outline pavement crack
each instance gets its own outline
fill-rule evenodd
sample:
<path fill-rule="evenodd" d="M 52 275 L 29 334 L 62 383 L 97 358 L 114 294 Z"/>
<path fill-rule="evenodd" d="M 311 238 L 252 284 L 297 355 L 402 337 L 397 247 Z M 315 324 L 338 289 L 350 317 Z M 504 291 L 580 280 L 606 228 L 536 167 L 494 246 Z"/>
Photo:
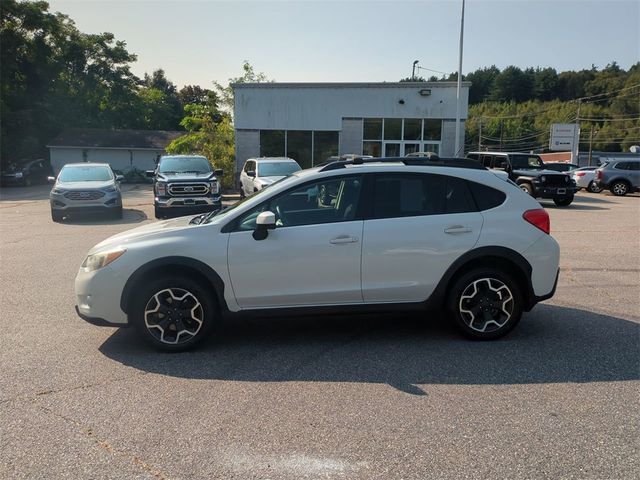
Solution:
<path fill-rule="evenodd" d="M 158 468 L 147 462 L 139 456 L 127 450 L 119 448 L 111 443 L 94 431 L 92 427 L 68 416 L 59 413 L 50 408 L 40 405 L 36 405 L 41 410 L 62 420 L 78 429 L 82 434 L 97 446 L 111 454 L 124 458 L 128 460 L 141 469 L 152 476 L 160 480 L 168 480 L 169 476 Z"/>

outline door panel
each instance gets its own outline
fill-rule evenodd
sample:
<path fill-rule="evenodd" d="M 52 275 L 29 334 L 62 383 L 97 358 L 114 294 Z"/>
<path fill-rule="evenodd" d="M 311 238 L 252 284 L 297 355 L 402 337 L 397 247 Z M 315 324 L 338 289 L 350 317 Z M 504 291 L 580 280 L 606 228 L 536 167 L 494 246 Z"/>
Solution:
<path fill-rule="evenodd" d="M 233 288 L 238 304 L 243 308 L 261 308 L 284 306 L 347 304 L 362 303 L 360 262 L 363 220 L 328 224 L 295 226 L 271 230 L 265 240 L 259 241 L 254 240 L 251 231 L 230 233 L 228 252 L 229 271 Z"/>
<path fill-rule="evenodd" d="M 364 225 L 362 255 L 362 282 L 363 298 L 365 302 L 419 302 L 429 297 L 444 273 L 454 260 L 474 246 L 478 239 L 482 224 L 482 215 L 476 212 L 447 215 L 431 215 L 412 217 L 367 220 Z"/>

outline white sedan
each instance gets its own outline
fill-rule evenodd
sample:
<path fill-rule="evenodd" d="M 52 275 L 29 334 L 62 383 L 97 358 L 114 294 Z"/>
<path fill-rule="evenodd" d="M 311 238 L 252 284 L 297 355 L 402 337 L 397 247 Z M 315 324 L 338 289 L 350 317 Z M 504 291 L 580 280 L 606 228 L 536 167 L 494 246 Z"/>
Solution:
<path fill-rule="evenodd" d="M 601 192 L 602 188 L 595 182 L 595 172 L 598 167 L 596 166 L 589 166 L 576 169 L 571 172 L 574 180 L 579 188 L 583 188 L 587 190 L 592 193 L 597 193 Z"/>

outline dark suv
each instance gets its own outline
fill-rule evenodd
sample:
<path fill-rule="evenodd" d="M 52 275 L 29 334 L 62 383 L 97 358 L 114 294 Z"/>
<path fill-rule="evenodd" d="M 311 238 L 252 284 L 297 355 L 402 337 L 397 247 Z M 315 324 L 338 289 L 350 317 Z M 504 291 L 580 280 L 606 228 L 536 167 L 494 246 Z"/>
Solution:
<path fill-rule="evenodd" d="M 557 206 L 567 206 L 571 204 L 578 189 L 573 179 L 567 174 L 547 169 L 539 156 L 534 154 L 507 152 L 470 152 L 467 157 L 477 161 L 487 168 L 505 171 L 511 180 L 517 184 L 521 189 L 534 197 L 552 199 Z"/>
<path fill-rule="evenodd" d="M 152 177 L 154 181 L 154 199 L 155 215 L 158 219 L 213 211 L 221 208 L 221 191 L 219 179 L 224 172 L 220 169 L 213 169 L 207 158 L 202 156 L 186 155 L 161 156 L 156 170 L 147 171 L 147 176 Z"/>
<path fill-rule="evenodd" d="M 596 170 L 595 181 L 599 187 L 603 189 L 608 188 L 613 195 L 622 196 L 640 190 L 640 160 L 613 160 L 605 164 Z"/>

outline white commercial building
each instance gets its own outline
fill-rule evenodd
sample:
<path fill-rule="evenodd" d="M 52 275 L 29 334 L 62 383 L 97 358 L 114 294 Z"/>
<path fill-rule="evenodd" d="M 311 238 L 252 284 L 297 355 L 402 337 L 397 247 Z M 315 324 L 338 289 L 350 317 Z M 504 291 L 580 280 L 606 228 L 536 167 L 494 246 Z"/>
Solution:
<path fill-rule="evenodd" d="M 234 116 L 236 152 L 236 171 L 240 171 L 246 158 L 265 156 L 289 156 L 305 168 L 324 162 L 332 155 L 355 154 L 379 156 L 401 156 L 418 151 L 432 151 L 444 156 L 455 156 L 456 82 L 409 82 L 405 83 L 244 83 L 232 85 L 235 96 Z M 469 82 L 462 82 L 461 137 L 460 145 L 464 145 L 464 121 L 467 116 Z"/>

